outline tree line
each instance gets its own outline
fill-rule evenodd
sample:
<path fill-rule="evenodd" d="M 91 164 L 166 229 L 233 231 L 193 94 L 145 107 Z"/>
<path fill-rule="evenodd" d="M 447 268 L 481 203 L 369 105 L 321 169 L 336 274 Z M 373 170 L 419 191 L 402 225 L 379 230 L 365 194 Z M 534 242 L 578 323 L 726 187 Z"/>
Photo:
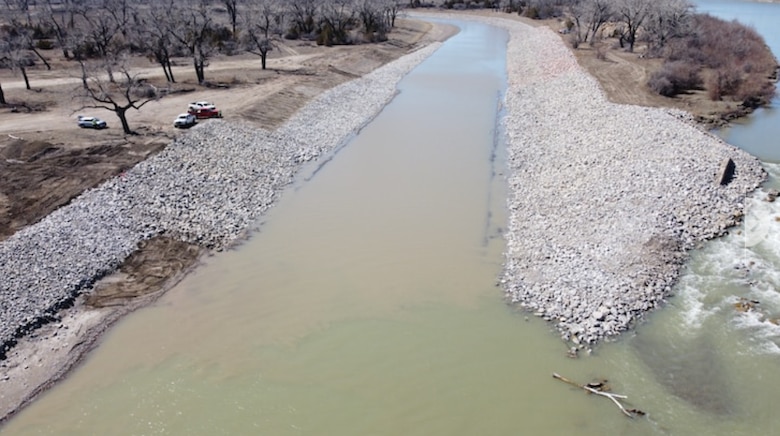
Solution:
<path fill-rule="evenodd" d="M 172 58 L 190 58 L 198 83 L 205 84 L 208 60 L 217 54 L 252 53 L 260 57 L 260 68 L 265 69 L 267 56 L 281 39 L 306 39 L 324 45 L 351 44 L 386 40 L 402 7 L 432 6 L 419 0 L 189 0 L 2 0 L 5 6 L 0 17 L 0 65 L 17 71 L 31 89 L 27 69 L 39 62 L 50 69 L 45 50 L 58 49 L 63 57 L 79 63 L 84 95 L 116 112 L 126 127 L 123 110 L 138 107 L 157 94 L 157 90 L 130 72 L 123 61 L 129 56 L 145 55 L 161 67 L 168 82 L 176 82 L 172 66 Z M 575 49 L 585 42 L 596 46 L 608 38 L 630 53 L 640 44 L 643 56 L 664 58 L 663 66 L 649 77 L 648 86 L 660 95 L 673 96 L 691 89 L 705 89 L 712 100 L 731 98 L 752 106 L 766 104 L 776 89 L 766 77 L 776 71 L 777 63 L 759 34 L 747 26 L 696 13 L 690 0 L 439 0 L 438 5 L 445 8 L 491 8 L 536 19 L 559 18 L 565 21 L 568 41 Z M 115 92 L 127 97 L 116 107 Z M 6 103 L 0 83 L 0 104 Z"/>
<path fill-rule="evenodd" d="M 558 18 L 564 21 L 568 41 L 575 50 L 583 43 L 598 45 L 609 39 L 615 39 L 617 47 L 632 53 L 641 44 L 643 57 L 664 59 L 661 68 L 650 75 L 647 84 L 651 90 L 661 95 L 671 97 L 690 90 L 705 90 L 711 100 L 732 99 L 747 107 L 754 107 L 768 103 L 776 91 L 773 82 L 776 78 L 777 62 L 761 36 L 753 29 L 735 21 L 729 22 L 704 14 L 697 13 L 694 4 L 688 0 L 444 0 L 443 7 L 462 9 L 487 7 L 536 19 Z"/>
<path fill-rule="evenodd" d="M 402 7 L 408 3 L 401 0 L 189 0 L 3 0 L 0 22 L 0 65 L 17 71 L 23 77 L 27 89 L 31 89 L 27 70 L 39 62 L 52 69 L 45 55 L 47 50 L 58 50 L 65 59 L 78 63 L 81 71 L 82 94 L 90 98 L 96 107 L 104 107 L 117 113 L 126 132 L 131 133 L 123 113 L 129 109 L 136 109 L 157 96 L 157 90 L 131 72 L 124 62 L 131 56 L 145 56 L 159 65 L 169 83 L 176 83 L 171 60 L 176 57 L 190 58 L 198 83 L 205 84 L 208 60 L 218 54 L 253 53 L 260 57 L 260 68 L 265 69 L 267 56 L 281 38 L 310 40 L 322 45 L 334 45 L 384 41 L 393 27 Z M 0 104 L 5 104 L 5 98 L 0 84 Z"/>

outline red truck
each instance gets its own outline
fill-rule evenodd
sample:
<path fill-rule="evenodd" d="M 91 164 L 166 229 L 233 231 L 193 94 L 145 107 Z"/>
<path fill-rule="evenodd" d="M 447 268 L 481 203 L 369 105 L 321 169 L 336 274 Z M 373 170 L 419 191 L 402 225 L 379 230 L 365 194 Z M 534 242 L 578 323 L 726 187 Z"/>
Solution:
<path fill-rule="evenodd" d="M 202 108 L 195 109 L 191 108 L 187 113 L 193 114 L 197 119 L 216 118 L 222 118 L 222 114 L 221 111 L 214 107 L 200 107 Z"/>

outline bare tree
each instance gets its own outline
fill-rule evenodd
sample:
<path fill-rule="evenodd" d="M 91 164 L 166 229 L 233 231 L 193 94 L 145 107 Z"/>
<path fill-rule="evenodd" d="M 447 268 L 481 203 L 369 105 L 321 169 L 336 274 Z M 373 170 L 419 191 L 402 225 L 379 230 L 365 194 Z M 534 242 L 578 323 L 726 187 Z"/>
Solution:
<path fill-rule="evenodd" d="M 30 29 L 25 27 L 19 27 L 3 26 L 0 30 L 0 60 L 4 61 L 15 71 L 19 71 L 22 75 L 27 90 L 31 89 L 30 83 L 27 73 L 27 67 L 32 65 L 28 48 L 30 39 L 29 35 Z"/>
<path fill-rule="evenodd" d="M 213 19 L 209 12 L 209 5 L 207 0 L 198 0 L 197 4 L 187 3 L 183 4 L 175 3 L 171 13 L 173 20 L 171 31 L 171 36 L 186 48 L 193 60 L 193 64 L 198 82 L 202 84 L 206 80 L 204 71 L 208 60 L 215 48 Z"/>
<path fill-rule="evenodd" d="M 370 41 L 383 40 L 389 27 L 386 13 L 389 3 L 384 0 L 358 0 L 357 9 L 357 14 L 361 24 L 366 39 Z"/>
<path fill-rule="evenodd" d="M 547 19 L 552 17 L 556 17 L 561 15 L 564 9 L 574 4 L 575 0 L 525 0 L 518 3 L 527 5 L 524 12 L 525 15 L 531 18 L 538 19 Z"/>
<path fill-rule="evenodd" d="M 660 53 L 671 39 L 684 36 L 690 33 L 692 29 L 694 6 L 689 0 L 656 0 L 652 5 L 652 9 L 644 26 L 643 31 L 650 45 L 650 52 Z"/>
<path fill-rule="evenodd" d="M 571 8 L 577 32 L 577 36 L 580 41 L 586 42 L 591 38 L 595 38 L 602 26 L 611 20 L 613 16 L 612 0 L 582 0 Z"/>
<path fill-rule="evenodd" d="M 318 38 L 318 43 L 327 45 L 344 44 L 349 42 L 348 30 L 354 19 L 354 13 L 353 0 L 330 0 L 321 6 L 320 34 Z"/>
<path fill-rule="evenodd" d="M 7 46 L 7 42 L 3 36 L 1 39 L 0 37 L 0 60 L 5 60 L 5 53 L 9 50 Z M 1 85 L 0 86 L 0 104 L 6 104 L 5 96 Z M 1 30 L 4 34 L 4 29 L 0 29 Z"/>
<path fill-rule="evenodd" d="M 284 8 L 279 0 L 253 0 L 243 12 L 241 16 L 243 25 L 243 42 L 247 51 L 260 56 L 261 60 L 262 69 L 265 70 L 268 51 L 273 51 L 274 45 L 272 37 L 273 33 L 281 33 L 280 27 L 284 21 Z"/>
<path fill-rule="evenodd" d="M 624 26 L 620 36 L 620 44 L 622 48 L 626 42 L 629 44 L 629 51 L 633 52 L 637 37 L 637 33 L 651 13 L 652 9 L 653 0 L 615 0 L 614 9 L 616 15 L 616 19 Z"/>
<path fill-rule="evenodd" d="M 91 55 L 99 57 L 103 61 L 110 81 L 114 81 L 113 67 L 127 47 L 125 38 L 127 23 L 125 19 L 127 15 L 112 9 L 122 7 L 124 0 L 100 0 L 100 7 L 83 7 L 79 12 L 84 21 L 84 28 L 81 40 L 74 53 L 77 59 L 82 59 Z"/>
<path fill-rule="evenodd" d="M 123 37 L 127 39 L 129 34 L 133 27 L 132 25 L 137 15 L 137 11 L 133 6 L 135 2 L 132 3 L 127 0 L 101 0 L 104 2 L 102 6 L 112 17 Z"/>
<path fill-rule="evenodd" d="M 158 90 L 141 79 L 136 75 L 131 75 L 124 66 L 120 66 L 121 79 L 113 81 L 106 80 L 108 72 L 104 63 L 97 68 L 93 69 L 82 63 L 86 76 L 85 82 L 86 86 L 78 92 L 78 96 L 82 99 L 83 103 L 77 110 L 88 108 L 99 108 L 114 112 L 120 120 L 124 134 L 134 134 L 128 123 L 126 114 L 128 110 L 133 109 L 138 110 L 148 102 L 156 100 L 159 96 Z"/>
<path fill-rule="evenodd" d="M 12 70 L 20 72 L 24 80 L 27 91 L 31 89 L 27 72 L 27 68 L 35 64 L 31 57 L 34 51 L 32 33 L 31 17 L 29 9 L 29 2 L 25 0 L 5 0 L 4 22 L 0 28 L 0 60 L 4 61 Z M 35 52 L 41 59 L 46 61 L 39 53 Z M 46 66 L 50 69 L 47 61 Z"/>
<path fill-rule="evenodd" d="M 140 24 L 137 41 L 137 45 L 156 61 L 162 67 L 167 81 L 171 83 L 176 83 L 173 73 L 171 59 L 176 49 L 176 44 L 171 34 L 172 22 L 171 18 L 173 13 L 172 2 L 164 3 L 152 3 L 139 17 Z"/>
<path fill-rule="evenodd" d="M 29 0 L 5 0 L 6 7 L 3 16 L 6 25 L 9 26 L 9 32 L 14 38 L 15 53 L 21 55 L 25 58 L 30 53 L 35 54 L 44 64 L 48 70 L 51 70 L 51 66 L 47 60 L 35 47 L 33 39 L 33 25 Z M 29 65 L 23 65 L 18 62 L 16 68 L 24 68 Z M 26 70 L 21 71 L 27 80 Z M 29 63 L 29 59 L 24 59 L 24 63 Z M 22 59 L 15 59 L 18 61 Z"/>
<path fill-rule="evenodd" d="M 6 11 L 2 14 L 10 13 L 14 22 L 19 23 L 22 25 L 29 27 L 32 22 L 30 7 L 30 0 L 4 0 L 5 7 Z"/>
<path fill-rule="evenodd" d="M 293 31 L 299 35 L 307 35 L 314 32 L 317 24 L 316 20 L 320 5 L 319 0 L 288 0 L 288 12 L 291 22 Z"/>
<path fill-rule="evenodd" d="M 381 0 L 382 3 L 387 24 L 390 28 L 395 27 L 395 23 L 396 19 L 402 8 L 404 1 L 400 0 Z M 496 1 L 495 6 L 496 10 L 500 10 L 500 1 Z"/>
<path fill-rule="evenodd" d="M 503 7 L 503 11 L 507 13 L 515 13 L 513 12 L 522 13 L 522 5 L 520 0 L 507 0 Z M 410 7 L 415 7 L 414 3 L 410 1 Z"/>
<path fill-rule="evenodd" d="M 231 26 L 232 34 L 235 39 L 236 36 L 236 27 L 238 15 L 239 4 L 239 0 L 223 0 L 227 11 Z"/>
<path fill-rule="evenodd" d="M 42 24 L 50 26 L 54 32 L 55 37 L 65 58 L 69 60 L 70 56 L 68 33 L 74 26 L 74 10 L 71 0 L 58 1 L 52 0 L 45 0 L 41 7 L 41 14 L 40 19 Z"/>

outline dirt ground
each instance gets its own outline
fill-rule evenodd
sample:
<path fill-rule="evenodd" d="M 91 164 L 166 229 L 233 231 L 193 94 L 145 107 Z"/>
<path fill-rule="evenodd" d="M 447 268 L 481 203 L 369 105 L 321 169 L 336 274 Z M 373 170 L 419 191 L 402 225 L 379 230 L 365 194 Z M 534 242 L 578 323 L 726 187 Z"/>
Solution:
<path fill-rule="evenodd" d="M 0 70 L 0 81 L 9 104 L 0 108 L 0 241 L 64 205 L 81 192 L 119 174 L 162 149 L 176 136 L 187 133 L 171 126 L 175 117 L 186 110 L 188 102 L 206 100 L 215 103 L 227 119 L 241 120 L 272 130 L 321 91 L 370 71 L 427 42 L 446 39 L 456 31 L 452 27 L 400 19 L 388 42 L 382 44 L 340 47 L 318 47 L 313 42 L 289 41 L 270 54 L 266 71 L 261 70 L 259 57 L 248 55 L 213 58 L 205 73 L 211 86 L 198 86 L 189 59 L 178 59 L 173 69 L 177 82 L 167 96 L 127 115 L 135 135 L 123 135 L 118 119 L 109 111 L 95 109 L 81 110 L 72 96 L 79 83 L 77 66 L 57 57 L 56 51 L 46 52 L 55 68 L 29 71 L 32 90 L 26 90 L 20 77 L 7 70 Z M 127 260 L 117 273 L 99 282 L 93 292 L 76 302 L 76 306 L 60 314 L 60 319 L 23 338 L 0 364 L 0 424 L 64 375 L 91 349 L 104 330 L 125 314 L 154 300 L 199 263 L 203 249 L 160 237 L 149 241 Z M 594 49 L 583 48 L 574 52 L 583 66 L 600 80 L 608 95 L 617 102 L 676 107 L 702 113 L 713 110 L 702 99 L 676 102 L 650 94 L 643 83 L 654 62 L 616 51 L 609 51 L 606 61 L 597 59 Z M 136 59 L 133 70 L 159 86 L 166 86 L 161 69 L 145 59 Z M 104 130 L 78 129 L 75 118 L 80 114 L 102 117 L 110 127 Z M 534 22 L 512 15 L 484 11 L 482 14 L 517 19 L 532 25 L 558 26 L 558 22 Z"/>

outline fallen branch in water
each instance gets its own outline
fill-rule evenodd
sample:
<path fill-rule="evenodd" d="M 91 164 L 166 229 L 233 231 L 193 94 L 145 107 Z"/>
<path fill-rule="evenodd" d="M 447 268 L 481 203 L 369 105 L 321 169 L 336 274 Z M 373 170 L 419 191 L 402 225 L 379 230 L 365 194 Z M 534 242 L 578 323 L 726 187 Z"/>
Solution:
<path fill-rule="evenodd" d="M 552 377 L 571 385 L 589 392 L 593 394 L 609 398 L 622 412 L 624 414 L 630 418 L 634 418 L 636 416 L 645 416 L 644 412 L 638 409 L 626 409 L 619 400 L 623 400 L 627 399 L 627 396 L 606 392 L 608 390 L 607 379 L 600 382 L 581 385 L 554 372 Z"/>

